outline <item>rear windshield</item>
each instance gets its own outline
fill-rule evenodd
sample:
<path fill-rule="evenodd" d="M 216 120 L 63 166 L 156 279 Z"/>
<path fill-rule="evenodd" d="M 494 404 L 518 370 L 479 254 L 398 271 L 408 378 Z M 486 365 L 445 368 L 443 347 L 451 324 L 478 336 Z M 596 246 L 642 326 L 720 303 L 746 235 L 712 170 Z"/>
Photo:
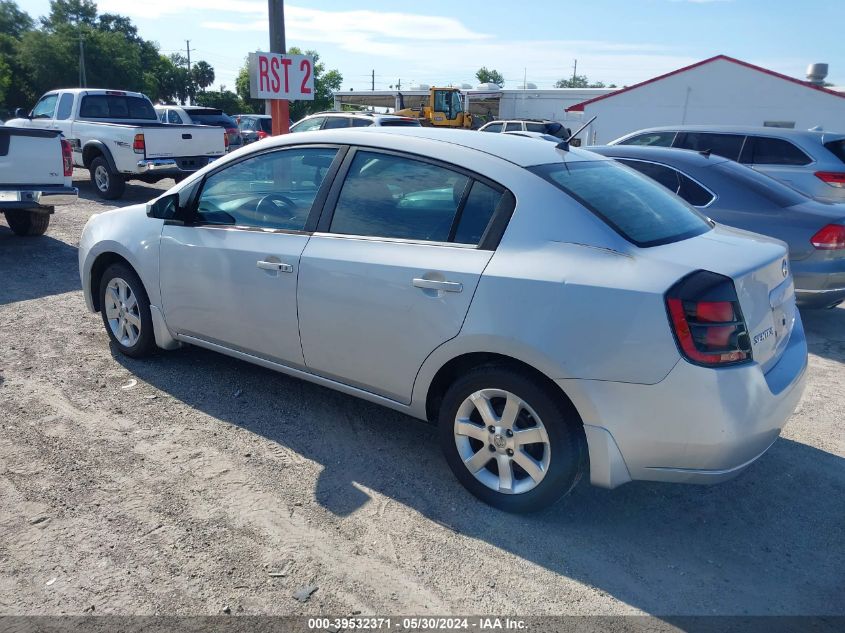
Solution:
<path fill-rule="evenodd" d="M 417 127 L 421 125 L 418 121 L 411 119 L 383 119 L 379 122 L 381 126 L 410 126 Z"/>
<path fill-rule="evenodd" d="M 272 119 L 268 118 L 259 118 L 258 121 L 260 125 L 261 130 L 268 134 L 272 134 Z"/>
<path fill-rule="evenodd" d="M 157 122 L 158 117 L 150 101 L 145 98 L 131 96 L 109 95 L 86 95 L 82 99 L 79 116 L 83 118 L 156 120 Z"/>
<path fill-rule="evenodd" d="M 758 172 L 751 168 L 732 161 L 725 161 L 713 165 L 708 168 L 727 173 L 731 178 L 742 186 L 763 197 L 767 200 L 782 208 L 788 207 L 806 202 L 807 197 L 779 181 Z"/>
<path fill-rule="evenodd" d="M 199 113 L 195 111 L 188 111 L 188 114 L 194 124 L 214 126 L 229 128 L 237 128 L 237 123 L 230 117 L 224 114 L 219 113 L 215 114 Z"/>
<path fill-rule="evenodd" d="M 588 162 L 556 163 L 528 168 L 558 187 L 606 222 L 610 226 L 628 240 L 641 247 L 646 247 L 678 241 L 702 234 L 710 230 L 711 226 L 706 218 L 676 196 L 652 180 L 614 161 L 592 161 Z"/>
<path fill-rule="evenodd" d="M 824 144 L 825 148 L 835 155 L 839 160 L 845 163 L 845 139 L 839 139 L 841 140 L 832 141 Z"/>

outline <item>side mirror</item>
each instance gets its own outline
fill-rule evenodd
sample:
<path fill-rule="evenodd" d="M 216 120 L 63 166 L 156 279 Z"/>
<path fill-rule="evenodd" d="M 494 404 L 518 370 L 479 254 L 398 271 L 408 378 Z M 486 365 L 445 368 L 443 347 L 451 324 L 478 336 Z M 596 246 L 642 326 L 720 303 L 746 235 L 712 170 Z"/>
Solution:
<path fill-rule="evenodd" d="M 173 194 L 165 195 L 151 202 L 146 204 L 146 213 L 148 217 L 165 220 L 169 220 L 175 218 L 179 209 L 179 196 L 177 192 Z"/>
<path fill-rule="evenodd" d="M 15 118 L 30 118 L 29 113 L 27 112 L 22 108 L 16 108 L 15 112 L 14 114 Z"/>

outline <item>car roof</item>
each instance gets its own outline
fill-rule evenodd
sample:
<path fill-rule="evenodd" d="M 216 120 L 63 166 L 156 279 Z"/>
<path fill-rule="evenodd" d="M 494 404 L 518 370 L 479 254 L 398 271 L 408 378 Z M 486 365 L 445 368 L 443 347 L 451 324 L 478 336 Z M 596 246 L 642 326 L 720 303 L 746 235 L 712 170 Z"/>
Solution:
<path fill-rule="evenodd" d="M 802 130 L 787 128 L 756 126 L 726 125 L 709 125 L 698 124 L 692 125 L 662 126 L 642 129 L 626 134 L 619 138 L 629 138 L 636 135 L 653 132 L 676 131 L 691 131 L 765 136 L 779 138 L 799 138 L 812 139 L 817 141 L 823 138 L 830 139 L 845 137 L 845 133 L 828 132 L 820 130 Z"/>
<path fill-rule="evenodd" d="M 304 119 L 319 116 L 344 116 L 351 117 L 360 116 L 372 118 L 378 117 L 381 118 L 397 118 L 395 119 L 411 118 L 389 113 L 362 112 L 342 111 L 323 111 L 308 115 L 302 119 Z"/>
<path fill-rule="evenodd" d="M 628 145 L 611 145 L 607 146 L 591 146 L 584 149 L 598 153 L 605 156 L 649 160 L 660 162 L 679 167 L 704 167 L 725 162 L 730 162 L 730 159 L 715 154 L 684 149 L 650 146 Z"/>
<path fill-rule="evenodd" d="M 540 142 L 536 139 L 504 134 L 486 134 L 468 130 L 454 130 L 420 127 L 374 128 L 370 127 L 313 131 L 273 137 L 271 142 L 280 145 L 292 143 L 291 138 L 301 133 L 302 142 L 312 143 L 319 142 L 353 144 L 362 144 L 426 155 L 426 148 L 434 144 L 450 144 L 485 153 L 524 167 L 551 163 L 608 160 L 600 155 L 573 147 L 568 151 L 559 150 L 556 143 Z"/>

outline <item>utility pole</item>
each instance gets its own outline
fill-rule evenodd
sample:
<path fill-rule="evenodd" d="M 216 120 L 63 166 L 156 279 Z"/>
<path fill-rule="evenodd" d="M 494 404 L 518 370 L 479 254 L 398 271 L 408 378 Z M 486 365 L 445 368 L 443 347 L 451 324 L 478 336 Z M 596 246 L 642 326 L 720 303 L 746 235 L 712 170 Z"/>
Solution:
<path fill-rule="evenodd" d="M 375 87 L 375 80 L 374 69 L 372 70 L 371 79 L 371 91 L 374 91 Z"/>
<path fill-rule="evenodd" d="M 577 73 L 577 59 L 574 60 L 573 71 L 572 82 L 574 88 L 574 85 Z"/>
<path fill-rule="evenodd" d="M 80 28 L 79 41 L 79 87 L 82 88 L 87 87 L 87 81 L 85 64 L 84 53 L 84 36 Z"/>
<path fill-rule="evenodd" d="M 401 90 L 401 78 L 400 78 L 397 83 L 397 90 Z"/>
<path fill-rule="evenodd" d="M 270 52 L 282 54 L 286 52 L 284 17 L 284 0 L 268 0 Z M 272 135 L 285 134 L 289 132 L 290 118 L 289 101 L 284 99 L 269 100 L 272 119 Z"/>
<path fill-rule="evenodd" d="M 191 67 L 190 52 L 191 52 L 190 45 L 190 40 L 186 40 L 187 61 L 188 81 L 188 105 L 191 105 L 192 89 Z"/>

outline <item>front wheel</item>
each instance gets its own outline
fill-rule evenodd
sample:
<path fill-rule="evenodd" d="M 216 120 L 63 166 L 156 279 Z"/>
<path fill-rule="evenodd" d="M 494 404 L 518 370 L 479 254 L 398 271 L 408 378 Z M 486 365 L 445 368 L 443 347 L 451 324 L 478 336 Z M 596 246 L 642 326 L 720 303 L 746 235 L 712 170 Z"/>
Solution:
<path fill-rule="evenodd" d="M 48 227 L 50 220 L 50 214 L 43 212 L 15 209 L 5 211 L 6 220 L 9 226 L 14 233 L 19 236 L 39 236 L 44 234 Z"/>
<path fill-rule="evenodd" d="M 149 300 L 146 292 L 137 274 L 127 264 L 117 263 L 108 267 L 101 279 L 99 291 L 101 315 L 108 335 L 120 352 L 128 356 L 137 358 L 147 356 L 156 349 Z"/>
<path fill-rule="evenodd" d="M 91 181 L 99 196 L 105 199 L 116 199 L 121 197 L 125 190 L 125 180 L 121 175 L 111 172 L 108 163 L 102 156 L 99 156 L 92 161 L 89 169 Z"/>
<path fill-rule="evenodd" d="M 585 442 L 583 428 L 576 413 L 526 375 L 501 366 L 482 366 L 456 380 L 444 396 L 439 417 L 440 442 L 447 461 L 457 478 L 471 493 L 492 506 L 508 512 L 531 512 L 547 507 L 569 492 L 579 480 L 585 464 Z"/>

